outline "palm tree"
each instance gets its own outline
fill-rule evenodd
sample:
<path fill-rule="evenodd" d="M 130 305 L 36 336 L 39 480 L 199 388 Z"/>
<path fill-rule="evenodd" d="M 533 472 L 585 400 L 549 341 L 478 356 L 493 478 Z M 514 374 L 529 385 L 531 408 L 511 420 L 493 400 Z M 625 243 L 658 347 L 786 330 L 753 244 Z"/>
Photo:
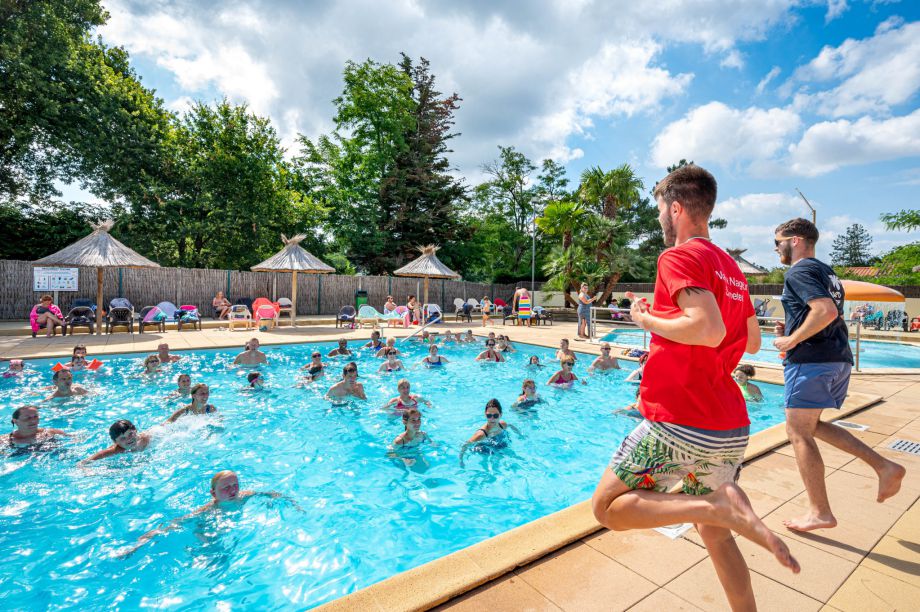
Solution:
<path fill-rule="evenodd" d="M 582 174 L 579 195 L 582 200 L 605 217 L 612 220 L 616 219 L 618 209 L 634 205 L 641 200 L 640 192 L 645 186 L 628 163 L 608 172 L 604 172 L 600 167 L 587 168 Z"/>
<path fill-rule="evenodd" d="M 557 264 L 561 261 L 563 265 L 561 270 L 557 269 L 553 272 L 554 276 L 561 275 L 561 285 L 566 301 L 574 304 L 569 294 L 569 289 L 572 282 L 573 259 L 574 255 L 573 235 L 576 228 L 580 227 L 590 218 L 591 214 L 580 202 L 570 201 L 552 201 L 545 208 L 542 216 L 536 219 L 536 224 L 540 231 L 551 237 L 561 237 L 562 241 L 561 260 L 557 258 Z"/>

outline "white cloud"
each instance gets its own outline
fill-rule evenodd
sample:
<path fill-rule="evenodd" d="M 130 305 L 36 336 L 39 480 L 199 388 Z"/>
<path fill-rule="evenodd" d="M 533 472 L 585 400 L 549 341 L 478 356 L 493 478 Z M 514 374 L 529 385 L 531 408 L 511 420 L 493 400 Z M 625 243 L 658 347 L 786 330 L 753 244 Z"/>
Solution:
<path fill-rule="evenodd" d="M 720 62 L 720 67 L 729 68 L 740 69 L 744 67 L 744 60 L 742 54 L 736 49 L 731 49 Z"/>
<path fill-rule="evenodd" d="M 713 215 L 727 220 L 727 228 L 710 230 L 713 240 L 724 248 L 746 248 L 745 258 L 768 269 L 779 265 L 773 242 L 774 232 L 777 225 L 794 217 L 803 216 L 807 213 L 807 207 L 796 194 L 776 193 L 754 193 L 726 199 L 717 203 Z"/>
<path fill-rule="evenodd" d="M 728 167 L 751 166 L 756 171 L 783 150 L 789 137 L 800 129 L 801 122 L 798 115 L 792 110 L 780 108 L 761 109 L 756 107 L 740 110 L 729 107 L 720 102 L 711 102 L 692 110 L 682 118 L 666 126 L 652 144 L 652 165 L 663 168 L 682 158 L 692 159 L 701 164 L 714 163 Z"/>
<path fill-rule="evenodd" d="M 831 89 L 801 97 L 800 102 L 806 102 L 822 114 L 838 117 L 858 115 L 869 112 L 886 114 L 895 106 L 909 101 L 920 88 L 920 22 L 904 24 L 897 20 L 890 19 L 881 23 L 874 36 L 860 40 L 848 39 L 837 47 L 825 46 L 812 61 L 796 70 L 791 80 L 783 89 L 788 95 L 796 85 L 839 83 Z"/>
<path fill-rule="evenodd" d="M 825 17 L 825 23 L 829 23 L 843 14 L 848 8 L 847 0 L 828 0 L 827 5 L 827 11 Z"/>
<path fill-rule="evenodd" d="M 797 174 L 808 176 L 814 176 L 835 170 L 844 166 L 869 163 L 903 157 L 920 155 L 920 108 L 909 115 L 885 120 L 875 120 L 869 117 L 863 117 L 856 121 L 840 120 L 815 124 L 808 128 L 798 143 L 790 147 L 791 170 Z"/>
<path fill-rule="evenodd" d="M 757 85 L 755 91 L 758 96 L 762 94 L 769 83 L 774 79 L 781 73 L 781 69 L 777 66 L 773 66 L 771 69 Z"/>

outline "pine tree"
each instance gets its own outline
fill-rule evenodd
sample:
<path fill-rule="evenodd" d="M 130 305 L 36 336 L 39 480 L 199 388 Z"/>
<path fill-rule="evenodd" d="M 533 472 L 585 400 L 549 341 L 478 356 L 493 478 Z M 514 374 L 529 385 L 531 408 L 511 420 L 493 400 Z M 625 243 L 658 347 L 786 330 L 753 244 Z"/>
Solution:
<path fill-rule="evenodd" d="M 854 224 L 847 228 L 846 232 L 835 239 L 832 245 L 831 260 L 835 265 L 850 266 L 867 266 L 872 258 L 870 251 L 872 238 L 868 231 L 860 224 Z"/>

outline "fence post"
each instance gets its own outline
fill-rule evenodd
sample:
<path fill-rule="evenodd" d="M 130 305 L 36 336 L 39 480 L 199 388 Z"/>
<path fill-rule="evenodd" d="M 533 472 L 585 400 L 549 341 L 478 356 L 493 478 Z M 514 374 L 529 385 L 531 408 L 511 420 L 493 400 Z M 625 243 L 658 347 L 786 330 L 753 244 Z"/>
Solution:
<path fill-rule="evenodd" d="M 490 301 L 494 302 L 495 297 L 494 299 L 495 286 L 493 282 L 490 286 Z"/>
<path fill-rule="evenodd" d="M 388 284 L 387 295 L 391 295 L 392 297 L 392 276 L 389 275 L 387 276 L 388 280 Z"/>
<path fill-rule="evenodd" d="M 231 293 L 231 271 L 227 269 L 226 291 L 225 296 L 229 301 Z"/>
<path fill-rule="evenodd" d="M 446 280 L 442 279 L 441 288 L 441 296 L 440 305 L 445 308 L 445 281 Z"/>
<path fill-rule="evenodd" d="M 124 297 L 123 288 L 123 269 L 119 267 L 118 272 L 118 297 Z"/>
<path fill-rule="evenodd" d="M 317 315 L 321 315 L 321 304 L 322 286 L 322 282 L 323 276 L 321 275 L 317 275 L 318 279 L 317 302 Z"/>
<path fill-rule="evenodd" d="M 177 295 L 176 306 L 182 306 L 182 268 L 176 268 L 177 278 L 176 286 L 177 288 Z"/>

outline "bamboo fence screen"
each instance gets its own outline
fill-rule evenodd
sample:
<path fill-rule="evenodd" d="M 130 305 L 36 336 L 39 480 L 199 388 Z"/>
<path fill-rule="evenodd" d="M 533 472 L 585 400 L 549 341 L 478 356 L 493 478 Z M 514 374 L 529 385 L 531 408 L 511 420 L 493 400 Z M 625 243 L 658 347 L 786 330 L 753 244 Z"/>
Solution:
<path fill-rule="evenodd" d="M 291 272 L 262 272 L 175 268 L 137 268 L 133 269 L 106 269 L 104 273 L 104 303 L 115 297 L 127 297 L 137 310 L 167 300 L 177 305 L 190 304 L 198 306 L 206 316 L 212 315 L 211 302 L 217 291 L 223 291 L 232 302 L 239 297 L 276 299 L 291 296 Z M 423 279 L 389 276 L 362 276 L 299 274 L 297 303 L 299 315 L 334 315 L 345 305 L 354 305 L 356 289 L 368 291 L 368 303 L 381 311 L 387 295 L 392 295 L 397 303 L 405 304 L 409 293 L 421 298 Z M 26 320 L 31 309 L 38 302 L 41 292 L 33 292 L 33 267 L 29 261 L 0 260 L 0 320 Z M 517 284 L 490 284 L 448 280 L 432 279 L 429 286 L 429 301 L 438 304 L 446 312 L 454 312 L 454 298 L 481 300 L 484 295 L 509 301 Z M 57 303 L 65 313 L 75 298 L 88 298 L 95 301 L 96 275 L 94 268 L 79 268 L 78 292 L 59 292 Z M 529 287 L 529 281 L 521 284 Z"/>

